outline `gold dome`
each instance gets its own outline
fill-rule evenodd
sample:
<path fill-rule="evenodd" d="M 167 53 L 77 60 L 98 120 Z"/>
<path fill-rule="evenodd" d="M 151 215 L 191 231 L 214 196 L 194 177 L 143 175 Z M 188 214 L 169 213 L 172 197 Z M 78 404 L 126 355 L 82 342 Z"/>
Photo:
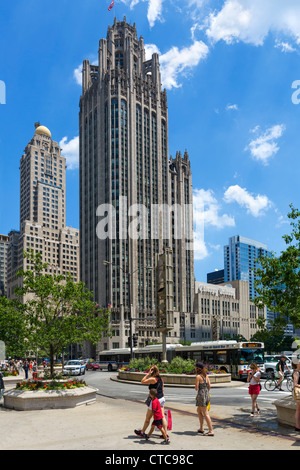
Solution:
<path fill-rule="evenodd" d="M 37 127 L 35 131 L 35 134 L 44 135 L 45 135 L 51 138 L 51 133 L 49 129 L 46 127 L 41 125 Z"/>

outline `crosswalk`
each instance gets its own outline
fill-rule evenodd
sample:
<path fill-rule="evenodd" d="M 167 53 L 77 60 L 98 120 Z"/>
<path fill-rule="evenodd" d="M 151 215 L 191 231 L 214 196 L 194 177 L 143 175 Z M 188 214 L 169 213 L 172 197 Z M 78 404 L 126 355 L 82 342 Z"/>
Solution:
<path fill-rule="evenodd" d="M 187 393 L 180 393 L 180 396 L 177 392 L 171 393 L 165 393 L 166 402 L 178 401 L 189 404 L 191 403 L 195 403 L 195 392 L 194 390 Z M 291 394 L 290 392 L 286 391 L 282 391 L 270 392 L 262 388 L 262 389 L 259 395 L 259 401 L 270 402 L 274 402 L 277 398 L 282 398 Z M 240 387 L 235 387 L 230 395 L 230 399 L 238 398 L 251 401 L 251 397 L 248 392 L 248 386 L 242 386 Z M 130 393 L 133 393 L 139 397 L 144 398 L 146 395 L 144 389 L 143 391 L 131 390 Z M 212 390 L 212 395 L 214 394 L 214 390 Z M 243 390 L 244 394 L 240 392 Z M 215 397 L 220 398 L 221 397 Z"/>

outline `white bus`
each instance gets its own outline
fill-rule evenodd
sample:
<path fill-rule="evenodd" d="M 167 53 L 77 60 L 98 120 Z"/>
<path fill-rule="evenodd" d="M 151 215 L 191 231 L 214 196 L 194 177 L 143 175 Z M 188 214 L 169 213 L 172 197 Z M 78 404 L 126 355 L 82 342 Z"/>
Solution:
<path fill-rule="evenodd" d="M 189 346 L 184 346 L 180 344 L 167 344 L 167 359 L 170 363 L 173 358 L 177 356 L 197 362 L 201 362 L 210 370 L 214 369 L 226 372 L 231 374 L 233 378 L 243 379 L 247 377 L 252 362 L 256 362 L 261 369 L 264 363 L 264 343 L 258 342 L 247 342 L 225 341 L 213 341 L 193 343 Z M 116 370 L 123 365 L 128 365 L 130 362 L 130 348 L 123 349 L 113 349 L 100 352 L 99 360 L 102 368 L 108 368 L 108 370 Z M 134 348 L 134 358 L 140 358 L 147 357 L 155 359 L 159 362 L 162 360 L 162 344 L 150 345 L 143 348 Z"/>
<path fill-rule="evenodd" d="M 109 371 L 117 370 L 124 365 L 129 365 L 130 361 L 130 348 L 116 348 L 118 349 L 103 350 L 99 355 L 99 369 L 106 369 Z"/>

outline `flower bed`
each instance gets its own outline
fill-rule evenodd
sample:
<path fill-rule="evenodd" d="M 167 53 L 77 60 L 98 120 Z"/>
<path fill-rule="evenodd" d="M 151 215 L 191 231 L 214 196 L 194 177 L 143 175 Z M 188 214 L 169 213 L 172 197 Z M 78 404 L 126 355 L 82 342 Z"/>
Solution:
<path fill-rule="evenodd" d="M 18 376 L 18 375 L 17 371 L 3 370 L 1 370 L 1 372 L 4 378 L 5 377 L 13 377 Z"/>
<path fill-rule="evenodd" d="M 29 391 L 42 390 L 68 390 L 86 386 L 86 383 L 84 381 L 80 381 L 76 379 L 72 380 L 65 381 L 57 380 L 45 380 L 41 379 L 35 380 L 29 380 L 21 382 L 16 384 L 16 389 L 19 390 Z"/>

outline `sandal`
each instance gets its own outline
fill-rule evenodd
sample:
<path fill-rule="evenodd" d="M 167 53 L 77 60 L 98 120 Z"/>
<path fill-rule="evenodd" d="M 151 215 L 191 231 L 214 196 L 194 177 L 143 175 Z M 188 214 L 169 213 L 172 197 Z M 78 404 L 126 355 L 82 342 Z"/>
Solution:
<path fill-rule="evenodd" d="M 197 432 L 201 434 L 204 434 L 204 430 L 200 430 L 200 428 Z"/>
<path fill-rule="evenodd" d="M 213 437 L 214 435 L 214 433 L 208 432 L 204 433 L 204 436 L 208 436 Z"/>

